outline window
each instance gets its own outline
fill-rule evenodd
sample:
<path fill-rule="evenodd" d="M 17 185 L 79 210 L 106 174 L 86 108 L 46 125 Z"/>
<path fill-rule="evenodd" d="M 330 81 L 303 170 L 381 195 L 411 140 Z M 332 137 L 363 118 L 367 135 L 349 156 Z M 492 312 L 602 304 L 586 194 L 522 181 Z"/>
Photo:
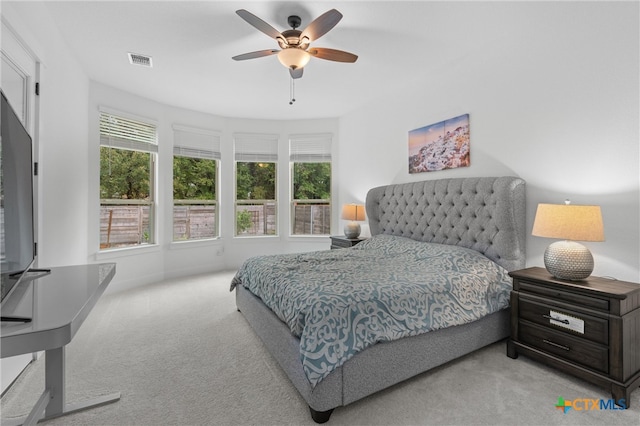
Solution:
<path fill-rule="evenodd" d="M 234 135 L 236 178 L 235 217 L 235 236 L 277 235 L 276 183 L 277 169 L 278 136 L 274 135 Z"/>
<path fill-rule="evenodd" d="M 157 143 L 156 125 L 102 111 L 100 118 L 100 249 L 105 249 L 145 245 L 154 243 L 155 227 L 155 190 Z"/>
<path fill-rule="evenodd" d="M 173 190 L 173 241 L 183 241 L 213 238 L 218 236 L 217 180 L 218 161 L 220 157 L 220 138 L 217 132 L 174 125 Z"/>
<path fill-rule="evenodd" d="M 292 235 L 329 235 L 331 230 L 331 135 L 327 134 L 320 135 L 298 135 L 290 137 L 290 155 L 292 188 L 291 192 L 292 228 Z"/>

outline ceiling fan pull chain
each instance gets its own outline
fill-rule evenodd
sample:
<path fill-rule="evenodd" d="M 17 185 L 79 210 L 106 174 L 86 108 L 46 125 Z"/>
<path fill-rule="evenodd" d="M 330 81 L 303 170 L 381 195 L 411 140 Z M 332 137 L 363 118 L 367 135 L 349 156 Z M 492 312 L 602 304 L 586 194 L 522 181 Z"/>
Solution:
<path fill-rule="evenodd" d="M 291 76 L 290 81 L 290 100 L 289 104 L 292 105 L 296 101 L 295 96 L 295 81 Z"/>

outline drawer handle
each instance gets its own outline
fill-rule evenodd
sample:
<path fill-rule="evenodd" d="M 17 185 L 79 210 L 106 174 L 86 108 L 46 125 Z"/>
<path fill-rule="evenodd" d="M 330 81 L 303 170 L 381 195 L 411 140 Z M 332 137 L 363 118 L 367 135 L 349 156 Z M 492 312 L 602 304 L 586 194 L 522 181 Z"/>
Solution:
<path fill-rule="evenodd" d="M 546 339 L 543 339 L 543 342 L 552 346 L 568 351 L 570 351 L 570 348 L 566 346 L 555 343 Z"/>
<path fill-rule="evenodd" d="M 543 316 L 544 318 L 552 320 L 566 324 L 570 324 L 570 321 L 566 319 L 563 319 L 555 318 L 549 315 L 544 314 Z"/>

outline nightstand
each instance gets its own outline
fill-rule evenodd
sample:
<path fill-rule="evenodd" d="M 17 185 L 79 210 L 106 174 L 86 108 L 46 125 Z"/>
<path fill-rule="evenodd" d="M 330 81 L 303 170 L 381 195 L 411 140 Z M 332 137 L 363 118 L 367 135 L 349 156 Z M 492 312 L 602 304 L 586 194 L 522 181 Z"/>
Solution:
<path fill-rule="evenodd" d="M 365 238 L 359 238 L 351 239 L 344 236 L 330 236 L 331 240 L 331 249 L 349 248 L 365 240 Z"/>
<path fill-rule="evenodd" d="M 610 391 L 616 403 L 623 398 L 627 409 L 630 405 L 630 393 L 640 385 L 640 284 L 595 277 L 590 277 L 581 281 L 557 280 L 543 268 L 535 267 L 511 272 L 513 279 L 513 289 L 511 293 L 511 337 L 507 344 L 507 355 L 512 359 L 522 354 L 602 387 Z"/>

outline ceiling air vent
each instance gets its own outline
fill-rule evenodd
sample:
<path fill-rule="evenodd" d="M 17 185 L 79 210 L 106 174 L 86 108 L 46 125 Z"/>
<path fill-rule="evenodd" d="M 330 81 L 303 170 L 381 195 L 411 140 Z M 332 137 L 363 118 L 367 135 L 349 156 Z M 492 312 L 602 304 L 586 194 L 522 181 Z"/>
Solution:
<path fill-rule="evenodd" d="M 152 58 L 149 56 L 129 52 L 128 54 L 129 60 L 130 63 L 134 65 L 138 65 L 151 68 L 152 66 Z"/>

